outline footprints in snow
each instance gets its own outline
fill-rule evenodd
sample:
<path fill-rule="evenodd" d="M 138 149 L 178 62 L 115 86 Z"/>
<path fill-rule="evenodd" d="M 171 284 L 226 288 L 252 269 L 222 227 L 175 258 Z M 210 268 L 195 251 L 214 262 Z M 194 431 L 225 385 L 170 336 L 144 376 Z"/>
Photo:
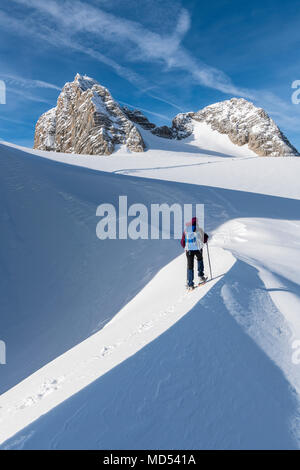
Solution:
<path fill-rule="evenodd" d="M 34 395 L 26 397 L 21 403 L 21 404 L 16 406 L 16 409 L 19 410 L 24 409 L 33 405 L 42 399 L 46 396 L 52 393 L 60 388 L 63 381 L 64 381 L 64 377 L 60 377 L 56 379 L 49 379 L 44 382 L 40 387 L 37 393 Z"/>
<path fill-rule="evenodd" d="M 150 320 L 139 324 L 127 337 L 114 344 L 103 346 L 99 355 L 93 356 L 92 360 L 101 360 L 109 356 L 123 344 L 128 342 L 133 337 L 141 334 L 151 329 L 163 318 L 174 313 L 176 304 L 168 307 L 161 311 Z M 33 394 L 27 397 L 19 404 L 15 408 L 15 410 L 21 410 L 33 406 L 43 399 L 61 388 L 63 382 L 65 381 L 66 377 L 62 376 L 55 379 L 48 379 L 43 382 L 36 394 Z M 188 294 L 186 292 L 181 295 L 177 302 L 178 303 L 182 303 L 186 298 Z M 145 341 L 141 340 L 144 344 Z"/>
<path fill-rule="evenodd" d="M 117 343 L 112 345 L 107 345 L 103 347 L 101 351 L 99 356 L 94 356 L 94 359 L 101 359 L 106 357 L 112 354 L 114 350 L 120 346 L 125 343 L 131 338 L 153 328 L 159 319 L 175 312 L 175 306 L 169 306 L 164 310 L 159 313 L 153 320 L 139 324 L 137 328 L 130 333 L 128 337 Z M 182 301 L 183 297 L 179 299 L 179 302 Z"/>

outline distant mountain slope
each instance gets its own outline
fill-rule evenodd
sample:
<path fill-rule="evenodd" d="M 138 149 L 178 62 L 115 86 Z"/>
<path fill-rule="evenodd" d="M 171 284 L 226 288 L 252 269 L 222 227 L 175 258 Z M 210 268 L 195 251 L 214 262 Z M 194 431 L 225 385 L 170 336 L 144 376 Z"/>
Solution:
<path fill-rule="evenodd" d="M 95 80 L 89 77 L 77 74 L 73 82 L 67 83 L 59 96 L 56 107 L 43 114 L 36 124 L 34 148 L 40 150 L 93 155 L 110 155 L 115 151 L 117 145 L 125 145 L 130 152 L 144 152 L 146 145 L 138 127 L 142 128 L 159 137 L 178 140 L 185 139 L 194 133 L 196 123 L 208 124 L 209 130 L 214 130 L 221 134 L 227 135 L 233 144 L 240 146 L 248 144 L 248 148 L 260 156 L 299 156 L 298 152 L 292 145 L 274 122 L 262 108 L 257 108 L 252 103 L 245 100 L 236 98 L 211 105 L 197 112 L 179 113 L 173 120 L 171 127 L 165 126 L 159 127 L 152 123 L 138 110 L 132 110 L 125 106 L 120 106 L 112 97 L 108 89 L 102 86 Z M 201 150 L 201 141 L 198 146 Z"/>

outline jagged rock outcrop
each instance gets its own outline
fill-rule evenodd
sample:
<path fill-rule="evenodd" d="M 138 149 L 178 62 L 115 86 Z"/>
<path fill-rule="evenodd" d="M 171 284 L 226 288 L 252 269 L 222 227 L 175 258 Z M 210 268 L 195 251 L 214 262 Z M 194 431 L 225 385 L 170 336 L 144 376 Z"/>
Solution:
<path fill-rule="evenodd" d="M 122 109 L 126 116 L 133 122 L 138 124 L 146 130 L 151 130 L 157 127 L 156 126 L 153 122 L 152 124 L 145 115 L 143 115 L 141 111 L 136 109 L 131 109 L 126 106 L 123 106 Z"/>
<path fill-rule="evenodd" d="M 141 111 L 136 109 L 131 110 L 127 106 L 123 106 L 123 110 L 127 117 L 132 121 L 139 125 L 146 130 L 150 130 L 152 134 L 165 138 L 169 139 L 176 138 L 176 134 L 174 134 L 173 129 L 167 126 L 157 126 L 153 123 L 151 123 L 145 115 L 143 115 Z"/>
<path fill-rule="evenodd" d="M 55 134 L 56 132 L 56 108 L 52 108 L 41 116 L 36 126 L 36 130 L 38 127 L 38 132 L 35 133 L 34 148 L 50 151 L 51 150 L 56 150 Z"/>
<path fill-rule="evenodd" d="M 194 129 L 193 115 L 196 113 L 190 112 L 188 113 L 181 113 L 179 114 L 173 119 L 172 124 L 172 129 L 173 133 L 178 140 L 183 139 L 188 137 L 193 133 Z"/>
<path fill-rule="evenodd" d="M 170 139 L 177 138 L 176 134 L 173 129 L 167 126 L 159 126 L 161 127 L 156 127 L 151 131 L 153 134 L 163 138 Z"/>
<path fill-rule="evenodd" d="M 258 108 L 252 103 L 244 99 L 234 98 L 208 106 L 197 112 L 180 113 L 172 120 L 172 126 L 157 126 L 148 120 L 141 111 L 124 106 L 120 106 L 112 97 L 107 89 L 91 78 L 77 74 L 74 81 L 65 85 L 58 99 L 57 106 L 41 116 L 36 125 L 34 148 L 42 150 L 53 150 L 59 152 L 96 155 L 110 155 L 118 144 L 126 145 L 128 149 L 134 152 L 144 152 L 145 144 L 139 129 L 144 129 L 157 136 L 167 139 L 184 139 L 193 134 L 196 122 L 204 123 L 220 133 L 227 135 L 233 143 L 240 146 L 248 144 L 249 149 L 261 156 L 299 156 L 298 152 L 291 144 L 275 123 L 262 108 Z"/>
<path fill-rule="evenodd" d="M 298 152 L 292 145 L 274 122 L 262 108 L 258 108 L 248 101 L 244 99 L 231 98 L 232 99 L 214 104 L 206 107 L 198 112 L 193 112 L 177 115 L 173 121 L 172 128 L 178 139 L 187 138 L 193 131 L 193 121 L 202 122 L 208 124 L 214 130 L 227 135 L 234 144 L 241 146 L 247 144 L 252 151 L 261 156 L 299 156 Z"/>
<path fill-rule="evenodd" d="M 56 107 L 41 116 L 36 125 L 34 147 L 41 150 L 53 150 L 59 152 L 96 155 L 109 155 L 114 151 L 117 144 L 126 145 L 128 149 L 134 152 L 143 152 L 146 147 L 139 131 L 127 117 L 119 104 L 114 101 L 109 91 L 91 78 L 77 74 L 74 81 L 65 85 L 58 99 Z"/>

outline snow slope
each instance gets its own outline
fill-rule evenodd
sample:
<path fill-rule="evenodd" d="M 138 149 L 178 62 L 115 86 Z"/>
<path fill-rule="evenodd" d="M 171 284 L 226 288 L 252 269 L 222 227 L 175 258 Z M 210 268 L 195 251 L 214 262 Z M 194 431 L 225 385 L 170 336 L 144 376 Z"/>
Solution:
<path fill-rule="evenodd" d="M 79 367 L 76 372 L 76 382 L 86 379 L 92 370 L 111 368 L 109 372 L 21 432 L 4 445 L 4 449 L 24 448 L 77 449 L 102 448 L 106 449 L 147 448 L 155 449 L 186 448 L 296 448 L 296 441 L 290 431 L 297 408 L 297 402 L 281 372 L 224 309 L 220 293 L 223 286 L 223 277 L 196 305 L 192 305 L 196 299 L 189 299 L 191 309 L 187 315 L 162 335 L 150 343 L 160 323 L 168 325 L 178 319 L 178 312 L 186 300 L 177 294 L 177 303 L 162 311 L 160 305 L 155 313 L 162 318 L 153 319 L 153 312 L 147 318 L 147 322 L 132 330 L 130 337 L 126 337 L 129 328 L 126 321 L 130 316 L 131 327 L 138 307 L 134 302 L 117 318 L 86 346 L 92 354 L 89 364 L 85 364 L 80 353 L 78 357 Z M 152 304 L 153 293 L 162 293 L 157 282 L 149 287 L 136 301 L 143 304 L 143 316 L 150 313 L 144 302 L 150 297 Z M 115 356 L 122 355 L 122 349 L 133 353 L 139 341 L 148 345 L 115 368 Z M 65 383 L 57 379 L 55 392 L 47 396 L 48 400 L 61 393 Z M 236 282 L 242 272 L 238 270 L 229 273 L 228 282 Z M 34 400 L 40 399 L 27 395 L 22 418 Z M 58 361 L 53 367 L 52 375 L 63 372 Z M 101 338 L 115 339 L 113 344 L 102 342 Z M 66 378 L 71 386 L 72 371 L 67 368 L 69 374 Z M 171 274 L 176 274 L 176 267 L 170 266 Z M 19 419 L 20 413 L 17 409 L 14 418 Z M 201 288 L 191 296 L 200 295 Z M 125 322 L 125 332 L 122 328 Z"/>
<path fill-rule="evenodd" d="M 300 339 L 299 316 L 299 187 L 296 176 L 300 160 L 217 155 L 205 151 L 196 153 L 191 144 L 175 143 L 178 147 L 170 150 L 159 148 L 137 158 L 125 152 L 106 158 L 27 152 L 4 144 L 0 146 L 1 188 L 3 202 L 1 257 L 1 336 L 8 344 L 8 365 L 0 367 L 2 395 L 0 399 L 0 440 L 6 448 L 299 448 L 299 365 L 292 360 L 295 342 Z M 210 243 L 215 280 L 188 296 L 184 292 L 184 259 L 177 241 L 100 242 L 95 235 L 97 205 L 103 201 L 116 203 L 119 194 L 127 194 L 131 202 L 201 202 L 206 204 L 206 230 L 215 235 Z M 257 162 L 266 175 L 257 181 Z M 96 172 L 79 166 L 89 166 L 106 172 Z M 283 172 L 289 184 L 282 185 Z M 68 161 L 78 166 L 64 165 L 61 161 Z"/>
<path fill-rule="evenodd" d="M 103 202 L 118 203 L 119 194 L 128 194 L 128 204 L 138 201 L 149 205 L 150 199 L 157 202 L 176 201 L 186 197 L 183 190 L 172 195 L 164 183 L 138 184 L 134 178 L 112 175 L 59 164 L 24 154 L 18 150 L 1 146 L 0 171 L 1 182 L 0 187 L 2 207 L 1 220 L 1 294 L 0 303 L 2 315 L 1 328 L 1 338 L 7 342 L 9 366 L 0 368 L 0 392 L 5 391 L 48 362 L 91 335 L 106 323 L 144 287 L 154 274 L 180 252 L 177 241 L 150 242 L 146 240 L 122 240 L 117 243 L 113 240 L 102 242 L 96 236 L 96 226 L 99 220 L 96 216 L 96 207 Z"/>
<path fill-rule="evenodd" d="M 186 270 L 184 254 L 178 257 L 161 270 L 137 296 L 131 301 L 100 331 L 58 358 L 3 395 L 1 403 L 3 410 L 1 417 L 5 424 L 5 429 L 1 427 L 0 436 L 1 440 L 11 435 L 40 416 L 51 407 L 58 405 L 66 399 L 115 367 L 134 354 L 169 328 L 195 306 L 232 266 L 234 259 L 230 254 L 217 248 L 212 251 L 219 263 L 214 266 L 214 279 L 191 294 L 187 294 L 182 278 L 182 273 Z"/>
<path fill-rule="evenodd" d="M 106 171 L 121 174 L 138 176 L 201 185 L 252 192 L 277 196 L 296 198 L 300 198 L 300 188 L 298 182 L 298 175 L 300 171 L 300 158 L 294 157 L 259 157 L 245 145 L 241 147 L 233 144 L 227 136 L 214 131 L 207 125 L 203 123 L 196 123 L 194 132 L 189 138 L 179 141 L 160 138 L 137 126 L 148 148 L 143 154 L 129 153 L 124 146 L 110 156 L 103 156 L 75 155 L 40 151 L 19 147 L 18 148 L 27 152 L 65 163 L 97 170 Z"/>

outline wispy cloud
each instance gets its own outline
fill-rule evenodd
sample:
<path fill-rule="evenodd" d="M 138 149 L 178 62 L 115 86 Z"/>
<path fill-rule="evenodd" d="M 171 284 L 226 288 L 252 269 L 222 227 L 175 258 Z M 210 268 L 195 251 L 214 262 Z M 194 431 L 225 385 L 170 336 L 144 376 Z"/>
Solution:
<path fill-rule="evenodd" d="M 31 126 L 31 123 L 25 122 L 27 121 L 18 120 L 10 118 L 4 116 L 0 116 L 0 120 L 13 123 L 15 124 L 19 124 Z"/>
<path fill-rule="evenodd" d="M 169 100 L 165 99 L 147 91 L 147 93 L 150 97 L 154 98 L 154 99 L 169 105 L 170 106 L 176 109 L 181 112 L 185 111 L 181 107 L 174 103 Z"/>
<path fill-rule="evenodd" d="M 7 94 L 12 93 L 16 95 L 25 100 L 43 103 L 52 104 L 49 100 L 41 96 L 38 96 L 35 92 L 34 94 L 27 90 L 34 89 L 49 89 L 61 91 L 61 88 L 53 84 L 44 81 L 29 79 L 12 74 L 8 74 L 0 72 L 0 79 L 5 81 Z"/>
<path fill-rule="evenodd" d="M 77 0 L 72 1 L 40 0 L 13 0 L 15 4 L 21 5 L 30 9 L 31 13 L 24 18 L 12 17 L 0 11 L 0 24 L 5 28 L 9 28 L 21 34 L 30 35 L 60 49 L 65 48 L 88 56 L 99 62 L 108 66 L 117 74 L 132 83 L 140 90 L 146 90 L 145 93 L 181 111 L 180 106 L 167 99 L 151 92 L 147 78 L 124 66 L 99 50 L 99 41 L 116 45 L 119 51 L 123 53 L 128 62 L 143 62 L 160 66 L 163 72 L 179 71 L 189 77 L 190 83 L 208 87 L 230 95 L 244 97 L 252 100 L 264 107 L 276 117 L 283 126 L 295 128 L 299 117 L 299 111 L 276 96 L 264 90 L 254 90 L 241 87 L 233 83 L 230 77 L 222 71 L 197 59 L 184 45 L 184 39 L 190 27 L 191 19 L 187 10 L 183 8 L 179 11 L 175 25 L 172 30 L 166 30 L 163 26 L 159 33 L 150 30 L 139 23 L 116 15 Z M 33 85 L 38 85 L 35 80 Z"/>
<path fill-rule="evenodd" d="M 25 36 L 30 36 L 52 46 L 60 49 L 64 48 L 73 51 L 86 55 L 101 63 L 103 63 L 114 70 L 115 73 L 130 82 L 139 87 L 147 87 L 147 82 L 144 78 L 127 67 L 122 66 L 111 58 L 92 48 L 84 45 L 71 36 L 79 30 L 77 28 L 65 27 L 70 24 L 70 18 L 67 23 L 65 17 L 71 16 L 73 21 L 78 17 L 76 13 L 72 18 L 72 4 L 70 4 L 71 11 L 65 10 L 66 4 L 60 6 L 54 2 L 47 2 L 47 4 L 34 0 L 31 3 L 26 0 L 13 0 L 17 3 L 21 3 L 29 7 L 34 7 L 39 8 L 42 13 L 52 13 L 56 22 L 55 28 L 42 21 L 37 21 L 33 16 L 29 15 L 21 20 L 15 17 L 10 16 L 4 12 L 0 11 L 0 23 L 2 27 Z M 62 18 L 58 15 L 58 11 L 62 13 Z"/>
<path fill-rule="evenodd" d="M 96 36 L 112 43 L 116 43 L 122 47 L 125 43 L 129 59 L 133 61 L 158 62 L 162 63 L 167 71 L 178 69 L 192 76 L 196 83 L 227 93 L 248 97 L 252 96 L 250 91 L 236 86 L 232 83 L 229 77 L 221 71 L 195 59 L 182 45 L 182 41 L 190 26 L 190 16 L 186 9 L 182 9 L 177 19 L 177 23 L 173 31 L 159 34 L 146 29 L 139 23 L 111 14 L 80 1 L 69 1 L 59 2 L 52 0 L 45 1 L 39 0 L 14 0 L 15 2 L 38 10 L 41 14 L 50 15 L 60 29 L 66 33 L 65 41 L 70 39 L 70 33 L 73 33 L 73 40 L 76 33 L 83 33 Z M 72 41 L 74 48 L 88 54 L 112 67 L 118 73 L 126 78 L 139 83 L 143 80 L 135 74 L 119 65 L 107 57 L 92 49 L 84 47 L 77 43 Z M 49 40 L 54 40 L 50 36 Z"/>
<path fill-rule="evenodd" d="M 13 85 L 17 85 L 26 88 L 42 88 L 57 90 L 61 90 L 61 88 L 56 85 L 43 81 L 39 80 L 35 80 L 22 77 L 12 74 L 8 74 L 0 72 L 0 79 L 4 79 L 6 83 Z"/>
<path fill-rule="evenodd" d="M 17 86 L 11 87 L 10 86 L 5 88 L 7 93 L 12 93 L 18 96 L 22 99 L 31 101 L 39 103 L 45 103 L 49 105 L 53 105 L 54 104 L 50 100 L 36 94 L 33 94 L 23 89 L 19 89 Z"/>

